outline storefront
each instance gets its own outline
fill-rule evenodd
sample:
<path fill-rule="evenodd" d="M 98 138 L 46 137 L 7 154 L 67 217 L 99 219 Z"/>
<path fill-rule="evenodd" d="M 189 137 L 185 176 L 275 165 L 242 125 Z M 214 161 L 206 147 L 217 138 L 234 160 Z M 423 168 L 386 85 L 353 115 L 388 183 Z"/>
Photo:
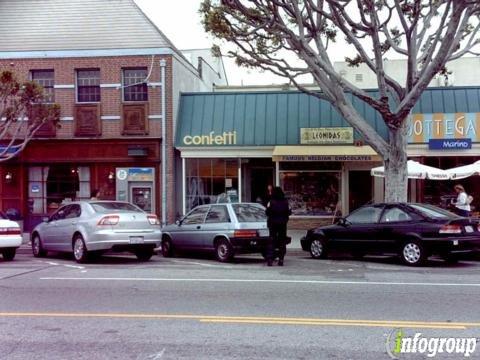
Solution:
<path fill-rule="evenodd" d="M 289 198 L 294 218 L 330 218 L 347 213 L 370 201 L 383 201 L 384 179 L 371 177 L 370 168 L 383 164 L 381 159 L 344 120 L 329 103 L 298 92 L 278 91 L 277 92 L 207 93 L 182 94 L 175 144 L 180 156 L 180 169 L 176 187 L 180 196 L 178 213 L 185 213 L 195 205 L 223 201 L 263 201 L 268 183 L 281 186 Z M 427 89 L 413 110 L 409 121 L 408 157 L 444 169 L 470 163 L 480 159 L 480 89 L 471 87 Z M 454 181 L 410 180 L 409 185 L 409 200 L 442 204 L 452 191 Z M 366 106 L 359 103 L 357 109 L 383 138 L 387 139 L 387 129 L 381 118 Z M 475 194 L 480 185 L 479 176 L 459 181 L 480 201 L 480 194 Z"/>
<path fill-rule="evenodd" d="M 177 180 L 177 188 L 182 195 L 182 214 L 199 204 L 229 201 L 264 202 L 268 184 L 281 186 L 289 200 L 294 218 L 331 218 L 348 212 L 374 199 L 383 193 L 382 182 L 370 176 L 369 169 L 381 164 L 381 159 L 370 146 L 364 145 L 360 136 L 325 102 L 297 92 L 271 92 L 267 93 L 230 93 L 182 94 L 180 115 L 177 123 L 176 146 L 181 158 L 181 184 Z M 379 124 L 379 132 L 387 133 L 381 127 L 383 123 L 377 121 L 374 125 Z"/>
<path fill-rule="evenodd" d="M 444 90 L 442 100 L 443 107 L 439 112 L 431 113 L 414 114 L 410 123 L 408 135 L 409 139 L 408 151 L 409 157 L 414 158 L 427 165 L 442 169 L 448 169 L 460 166 L 471 164 L 480 159 L 480 101 L 478 89 L 474 88 L 466 88 L 455 91 L 449 90 Z M 463 185 L 468 193 L 474 197 L 473 208 L 478 211 L 480 204 L 480 176 L 472 176 L 461 180 L 435 181 L 414 181 L 411 193 L 411 199 L 436 205 L 447 208 L 452 198 L 457 198 L 453 189 L 455 184 L 459 183 Z"/>
<path fill-rule="evenodd" d="M 19 156 L 1 167 L 0 176 L 1 207 L 4 211 L 15 210 L 23 222 L 25 231 L 30 230 L 46 216 L 50 214 L 63 204 L 73 201 L 90 199 L 93 190 L 98 190 L 97 197 L 103 200 L 120 200 L 132 202 L 149 212 L 155 213 L 158 209 L 159 199 L 158 191 L 159 155 L 158 142 L 154 140 L 143 141 L 133 140 L 51 140 L 33 140 Z"/>

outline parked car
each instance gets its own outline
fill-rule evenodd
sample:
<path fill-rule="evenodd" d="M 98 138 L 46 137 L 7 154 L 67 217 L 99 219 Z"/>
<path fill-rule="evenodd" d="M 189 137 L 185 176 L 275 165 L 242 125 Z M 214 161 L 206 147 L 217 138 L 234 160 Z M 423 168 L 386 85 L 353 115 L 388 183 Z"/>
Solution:
<path fill-rule="evenodd" d="M 302 249 L 309 252 L 314 259 L 326 258 L 331 250 L 347 251 L 358 257 L 369 253 L 386 254 L 398 254 L 404 263 L 408 265 L 420 265 L 431 255 L 440 255 L 446 260 L 454 262 L 458 259 L 457 255 L 463 252 L 470 252 L 480 249 L 480 232 L 478 220 L 461 217 L 448 211 L 432 205 L 413 203 L 384 203 L 364 206 L 356 210 L 346 217 L 339 220 L 337 224 L 308 230 L 307 234 L 301 240 Z"/>
<path fill-rule="evenodd" d="M 154 248 L 160 246 L 161 233 L 158 219 L 156 215 L 146 213 L 135 205 L 126 202 L 114 201 L 77 201 L 62 206 L 48 218 L 34 228 L 31 235 L 33 255 L 37 257 L 45 256 L 48 251 L 65 252 L 73 252 L 74 257 L 77 262 L 87 262 L 89 255 L 100 254 L 109 250 L 116 251 L 132 251 L 140 261 L 148 261 L 154 253 Z"/>
<path fill-rule="evenodd" d="M 2 255 L 4 260 L 9 261 L 13 260 L 16 254 L 16 250 L 22 243 L 22 236 L 20 227 L 18 223 L 9 219 L 4 213 L 0 212 L 0 251 Z"/>
<path fill-rule="evenodd" d="M 163 256 L 168 257 L 173 255 L 175 250 L 214 251 L 217 259 L 222 262 L 230 261 L 237 253 L 265 253 L 268 239 L 268 230 L 266 222 L 265 208 L 261 205 L 256 203 L 224 203 L 222 204 L 200 205 L 191 210 L 188 214 L 174 224 L 166 226 L 162 229 L 162 238 L 161 247 Z"/>

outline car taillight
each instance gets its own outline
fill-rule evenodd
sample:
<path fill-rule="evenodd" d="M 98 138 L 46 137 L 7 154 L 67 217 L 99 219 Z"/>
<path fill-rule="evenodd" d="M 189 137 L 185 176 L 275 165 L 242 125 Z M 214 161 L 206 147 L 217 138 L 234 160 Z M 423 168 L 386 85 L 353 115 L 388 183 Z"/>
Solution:
<path fill-rule="evenodd" d="M 5 228 L 0 228 L 0 234 L 5 235 L 20 235 L 21 233 L 21 231 L 19 227 L 9 227 Z"/>
<path fill-rule="evenodd" d="M 100 220 L 97 225 L 117 225 L 119 221 L 119 216 L 115 215 L 108 215 L 110 216 L 105 216 L 101 219 Z"/>
<path fill-rule="evenodd" d="M 445 225 L 441 227 L 439 231 L 440 234 L 458 234 L 462 233 L 462 230 L 460 225 Z"/>
<path fill-rule="evenodd" d="M 159 225 L 160 223 L 158 217 L 155 215 L 148 215 L 147 218 L 150 224 L 153 225 Z"/>
<path fill-rule="evenodd" d="M 234 233 L 234 237 L 248 238 L 249 237 L 256 237 L 257 235 L 257 231 L 255 230 L 235 230 Z"/>

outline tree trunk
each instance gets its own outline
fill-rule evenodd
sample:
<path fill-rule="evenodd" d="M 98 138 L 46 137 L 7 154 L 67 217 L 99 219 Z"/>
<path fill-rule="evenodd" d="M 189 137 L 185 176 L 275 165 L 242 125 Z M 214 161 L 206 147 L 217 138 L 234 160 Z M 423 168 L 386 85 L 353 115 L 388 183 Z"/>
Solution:
<path fill-rule="evenodd" d="M 384 161 L 385 171 L 385 202 L 407 202 L 408 198 L 407 158 L 407 143 L 406 128 L 404 125 L 402 128 L 391 130 L 389 132 L 389 143 L 390 149 L 388 158 Z"/>

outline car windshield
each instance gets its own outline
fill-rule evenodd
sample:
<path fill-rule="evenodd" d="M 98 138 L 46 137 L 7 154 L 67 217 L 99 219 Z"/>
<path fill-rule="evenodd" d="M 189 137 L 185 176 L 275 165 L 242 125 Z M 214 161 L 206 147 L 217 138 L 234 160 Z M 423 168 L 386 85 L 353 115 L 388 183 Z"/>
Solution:
<path fill-rule="evenodd" d="M 261 205 L 247 204 L 233 204 L 232 207 L 234 211 L 239 222 L 265 222 L 266 220 L 265 208 Z"/>
<path fill-rule="evenodd" d="M 143 212 L 142 210 L 131 204 L 122 202 L 92 202 L 90 204 L 96 212 L 104 213 L 111 212 Z"/>
<path fill-rule="evenodd" d="M 459 216 L 453 213 L 435 206 L 426 204 L 410 204 L 411 207 L 426 216 L 431 218 L 438 219 L 446 219 L 459 218 Z"/>

